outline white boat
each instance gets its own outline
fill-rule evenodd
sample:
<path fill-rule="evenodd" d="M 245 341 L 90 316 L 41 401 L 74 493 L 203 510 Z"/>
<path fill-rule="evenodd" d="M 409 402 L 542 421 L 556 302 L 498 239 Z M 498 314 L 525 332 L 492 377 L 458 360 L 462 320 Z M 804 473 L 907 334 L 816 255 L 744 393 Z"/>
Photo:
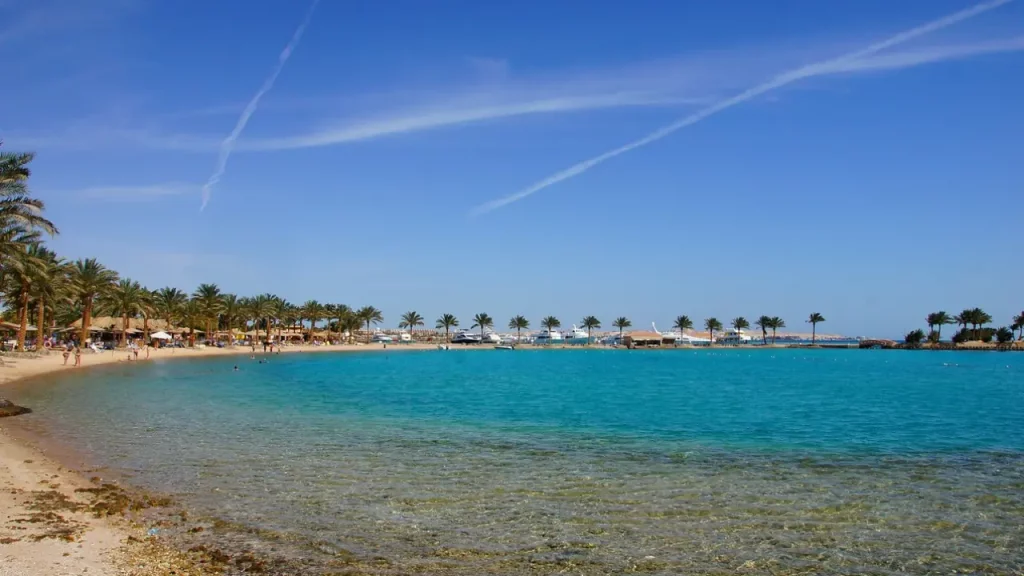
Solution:
<path fill-rule="evenodd" d="M 503 342 L 501 336 L 493 332 L 487 331 L 479 338 L 479 341 L 485 344 L 494 344 L 499 345 Z"/>
<path fill-rule="evenodd" d="M 616 333 L 617 334 L 608 335 L 598 340 L 598 343 L 603 345 L 610 346 L 617 346 L 621 345 L 621 340 L 620 335 Z"/>
<path fill-rule="evenodd" d="M 392 343 L 394 339 L 389 335 L 378 331 L 373 334 L 371 341 L 377 343 Z"/>
<path fill-rule="evenodd" d="M 534 336 L 534 344 L 540 345 L 557 344 L 562 344 L 565 340 L 559 332 L 546 329 Z"/>
<path fill-rule="evenodd" d="M 410 333 L 405 332 L 401 332 L 399 335 L 399 342 L 404 343 L 410 343 L 412 342 L 412 338 Z"/>
<path fill-rule="evenodd" d="M 581 329 L 574 325 L 573 325 L 571 330 L 565 333 L 563 337 L 565 344 L 589 344 L 589 336 L 586 330 Z"/>
<path fill-rule="evenodd" d="M 449 346 L 446 344 L 438 344 L 437 348 L 439 349 L 437 350 L 449 350 Z"/>
<path fill-rule="evenodd" d="M 451 343 L 456 344 L 479 344 L 481 340 L 479 333 L 476 333 L 469 330 L 461 330 L 452 338 Z"/>
<path fill-rule="evenodd" d="M 510 351 L 515 349 L 514 346 L 508 345 L 495 345 L 494 348 L 496 350 L 510 350 Z"/>
<path fill-rule="evenodd" d="M 734 345 L 743 344 L 747 344 L 751 342 L 752 338 L 744 333 L 742 329 L 738 330 L 730 330 L 723 335 L 716 338 L 716 342 L 720 344 L 730 344 Z"/>
<path fill-rule="evenodd" d="M 654 322 L 652 322 L 652 328 L 654 332 L 662 335 L 663 341 L 669 339 L 676 344 L 689 345 L 708 345 L 712 342 L 710 339 L 690 335 L 673 331 L 665 332 L 658 331 Z"/>

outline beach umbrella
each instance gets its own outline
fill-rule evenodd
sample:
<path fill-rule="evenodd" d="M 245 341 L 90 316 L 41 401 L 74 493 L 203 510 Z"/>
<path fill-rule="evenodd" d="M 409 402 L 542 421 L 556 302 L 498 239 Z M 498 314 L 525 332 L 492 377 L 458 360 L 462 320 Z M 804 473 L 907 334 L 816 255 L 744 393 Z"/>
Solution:
<path fill-rule="evenodd" d="M 159 331 L 150 335 L 151 339 L 167 340 L 171 340 L 172 336 L 163 331 Z"/>

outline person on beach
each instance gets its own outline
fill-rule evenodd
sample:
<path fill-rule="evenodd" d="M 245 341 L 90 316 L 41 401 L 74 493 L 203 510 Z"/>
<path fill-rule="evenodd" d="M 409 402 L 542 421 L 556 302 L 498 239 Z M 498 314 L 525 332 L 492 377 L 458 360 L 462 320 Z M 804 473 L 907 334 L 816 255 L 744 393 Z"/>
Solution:
<path fill-rule="evenodd" d="M 81 364 L 81 348 L 76 345 L 74 349 L 74 355 L 75 359 L 74 363 L 74 367 L 79 367 Z"/>
<path fill-rule="evenodd" d="M 65 347 L 62 354 L 64 360 L 63 365 L 67 366 L 66 365 L 68 361 L 70 354 L 70 349 L 67 347 Z"/>
<path fill-rule="evenodd" d="M 138 359 L 139 352 L 139 348 L 137 344 L 133 342 L 132 345 L 132 351 L 134 358 L 135 361 L 139 360 Z"/>
<path fill-rule="evenodd" d="M 150 357 L 150 350 L 151 348 L 149 344 L 146 344 L 145 348 L 146 352 L 146 359 L 148 360 Z"/>

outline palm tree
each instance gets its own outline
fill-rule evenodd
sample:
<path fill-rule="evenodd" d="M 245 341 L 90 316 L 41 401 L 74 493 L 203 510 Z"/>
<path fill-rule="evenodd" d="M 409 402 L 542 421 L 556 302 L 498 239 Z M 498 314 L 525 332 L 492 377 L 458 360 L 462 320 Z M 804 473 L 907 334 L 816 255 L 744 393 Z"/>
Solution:
<path fill-rule="evenodd" d="M 619 342 L 621 343 L 623 332 L 624 329 L 632 326 L 631 321 L 626 317 L 619 317 L 613 322 L 613 326 L 619 330 Z"/>
<path fill-rule="evenodd" d="M 47 311 L 52 316 L 55 309 L 71 300 L 67 281 L 68 267 L 66 261 L 57 257 L 52 251 L 47 251 L 43 257 L 43 265 L 39 268 L 37 277 L 32 283 L 32 298 L 37 312 L 37 349 L 43 349 L 47 332 L 44 328 L 47 324 Z"/>
<path fill-rule="evenodd" d="M 970 311 L 970 319 L 974 329 L 974 340 L 980 340 L 980 328 L 983 328 L 985 324 L 992 323 L 993 317 L 979 308 L 975 308 Z"/>
<path fill-rule="evenodd" d="M 269 342 L 273 316 L 276 314 L 278 303 L 277 297 L 269 294 L 262 294 L 252 299 L 250 310 L 250 314 L 255 318 L 254 329 L 258 333 L 258 325 L 261 320 L 264 324 L 265 334 L 265 342 Z"/>
<path fill-rule="evenodd" d="M 122 318 L 121 345 L 126 347 L 128 331 L 130 327 L 130 319 L 140 315 L 144 306 L 145 298 L 144 294 L 145 290 L 138 282 L 126 278 L 119 281 L 117 285 L 103 296 L 100 301 L 102 309 L 111 315 Z"/>
<path fill-rule="evenodd" d="M 936 328 L 937 334 L 941 340 L 941 330 L 943 325 L 952 324 L 955 320 L 944 311 L 927 314 L 926 321 L 930 332 Z"/>
<path fill-rule="evenodd" d="M 243 301 L 234 294 L 223 294 L 221 298 L 223 306 L 220 317 L 224 324 L 229 336 L 230 345 L 233 346 L 235 342 L 234 329 L 242 315 L 242 307 Z"/>
<path fill-rule="evenodd" d="M 139 296 L 139 313 L 143 319 L 143 342 L 149 342 L 150 329 L 149 322 L 150 317 L 155 313 L 154 293 L 143 287 L 141 294 Z"/>
<path fill-rule="evenodd" d="M 302 308 L 292 304 L 283 298 L 275 297 L 272 317 L 277 331 L 278 340 L 282 340 L 282 334 L 283 328 L 287 326 L 290 329 L 294 329 L 297 323 L 301 326 L 303 318 L 303 312 Z"/>
<path fill-rule="evenodd" d="M 517 315 L 509 321 L 508 328 L 517 331 L 517 342 L 521 341 L 521 330 L 529 328 L 529 323 L 528 319 L 521 315 Z"/>
<path fill-rule="evenodd" d="M 819 313 L 815 312 L 810 314 L 807 322 L 812 324 L 812 345 L 815 344 L 816 338 L 816 324 L 827 320 Z"/>
<path fill-rule="evenodd" d="M 484 335 L 485 329 L 492 328 L 494 324 L 493 320 L 487 313 L 478 313 L 473 317 L 474 323 L 470 328 L 480 328 L 482 339 Z"/>
<path fill-rule="evenodd" d="M 771 317 L 769 326 L 772 330 L 772 343 L 774 346 L 776 339 L 776 331 L 781 328 L 785 328 L 786 325 L 783 319 L 779 317 Z"/>
<path fill-rule="evenodd" d="M 358 311 L 357 314 L 361 321 L 366 326 L 367 338 L 369 342 L 370 334 L 370 328 L 371 324 L 377 324 L 383 322 L 383 316 L 381 311 L 372 306 L 365 306 Z"/>
<path fill-rule="evenodd" d="M 33 289 L 32 285 L 34 280 L 38 280 L 44 272 L 46 266 L 45 261 L 50 253 L 40 243 L 32 243 L 22 246 L 21 250 L 11 254 L 7 261 L 5 272 L 6 289 L 7 297 L 17 303 L 19 329 L 18 329 L 16 350 L 25 351 L 29 304 Z"/>
<path fill-rule="evenodd" d="M 436 321 L 435 325 L 436 329 L 444 329 L 446 341 L 450 342 L 450 329 L 459 325 L 459 321 L 454 315 L 446 313 L 439 317 Z"/>
<path fill-rule="evenodd" d="M 704 326 L 705 328 L 709 332 L 710 336 L 710 344 L 714 344 L 714 333 L 717 329 L 719 332 L 722 328 L 722 324 L 716 317 L 706 318 Z"/>
<path fill-rule="evenodd" d="M 156 290 L 153 294 L 153 302 L 156 314 L 166 322 L 168 331 L 180 315 L 181 310 L 188 298 L 184 292 L 176 288 L 170 287 L 166 287 Z"/>
<path fill-rule="evenodd" d="M 348 306 L 341 304 L 328 304 L 324 306 L 324 313 L 328 323 L 328 330 L 330 333 L 332 327 L 341 335 L 342 329 L 341 331 L 342 318 L 351 312 Z"/>
<path fill-rule="evenodd" d="M 108 269 L 93 258 L 77 260 L 71 269 L 71 283 L 74 291 L 82 305 L 82 322 L 80 343 L 84 344 L 89 337 L 89 329 L 91 325 L 93 309 L 96 300 L 109 292 L 118 280 L 117 273 Z"/>
<path fill-rule="evenodd" d="M 734 329 L 738 331 L 744 329 L 749 328 L 750 324 L 744 317 L 737 317 L 732 320 L 731 324 Z"/>
<path fill-rule="evenodd" d="M 1019 340 L 1024 340 L 1024 310 L 1018 315 L 1014 316 L 1013 320 L 1012 329 L 1021 331 L 1018 337 Z"/>
<path fill-rule="evenodd" d="M 972 309 L 964 309 L 962 312 L 954 317 L 954 321 L 958 325 L 962 326 L 961 334 L 966 337 L 967 327 L 970 323 L 972 313 Z"/>
<path fill-rule="evenodd" d="M 188 342 L 190 347 L 194 347 L 195 343 L 195 328 L 196 324 L 205 321 L 206 317 L 201 305 L 195 298 L 186 301 L 181 307 L 179 311 L 182 327 L 187 327 L 189 330 Z"/>
<path fill-rule="evenodd" d="M 349 339 L 353 338 L 356 332 L 362 325 L 360 318 L 353 312 L 350 309 L 340 320 L 341 323 L 340 330 L 349 334 Z"/>
<path fill-rule="evenodd" d="M 676 318 L 672 328 L 679 330 L 681 334 L 682 333 L 693 328 L 693 322 L 687 315 L 681 315 Z"/>
<path fill-rule="evenodd" d="M 401 321 L 399 324 L 399 328 L 408 328 L 410 335 L 417 326 L 424 326 L 424 320 L 421 315 L 414 311 L 410 311 L 403 314 Z"/>
<path fill-rule="evenodd" d="M 35 156 L 30 153 L 16 153 L 0 152 L 0 270 L 6 269 L 8 257 L 26 244 L 37 241 L 41 232 L 52 236 L 58 233 L 54 224 L 42 216 L 45 206 L 42 201 L 31 197 L 27 185 L 31 172 L 27 166 Z"/>
<path fill-rule="evenodd" d="M 999 347 L 1005 349 L 1009 348 L 1012 343 L 1014 338 L 1014 334 L 1012 330 L 1004 326 L 997 329 L 995 333 L 995 337 Z"/>
<path fill-rule="evenodd" d="M 919 329 L 917 329 L 910 332 L 905 335 L 904 341 L 907 346 L 912 348 L 916 348 L 920 347 L 921 343 L 925 339 L 925 335 L 923 331 Z"/>
<path fill-rule="evenodd" d="M 581 325 L 587 330 L 588 334 L 588 345 L 592 339 L 592 330 L 601 327 L 599 319 L 594 316 L 587 316 L 582 320 Z"/>
<path fill-rule="evenodd" d="M 211 338 L 213 324 L 218 318 L 223 309 L 223 302 L 221 298 L 221 292 L 219 288 L 216 284 L 200 284 L 192 295 L 192 299 L 197 301 L 200 311 L 204 318 L 205 324 L 205 331 L 207 339 Z"/>
<path fill-rule="evenodd" d="M 306 319 L 310 320 L 310 340 L 312 341 L 317 322 L 325 316 L 325 307 L 316 300 L 309 300 L 301 308 L 302 314 Z"/>
<path fill-rule="evenodd" d="M 767 331 L 771 326 L 771 318 L 765 315 L 761 315 L 755 323 L 755 326 L 761 329 L 762 333 L 763 344 L 767 344 Z"/>
<path fill-rule="evenodd" d="M 550 332 L 554 330 L 555 328 L 559 328 L 561 325 L 560 321 L 554 316 L 549 316 L 542 319 L 541 325 Z M 550 343 L 550 338 L 547 342 Z"/>

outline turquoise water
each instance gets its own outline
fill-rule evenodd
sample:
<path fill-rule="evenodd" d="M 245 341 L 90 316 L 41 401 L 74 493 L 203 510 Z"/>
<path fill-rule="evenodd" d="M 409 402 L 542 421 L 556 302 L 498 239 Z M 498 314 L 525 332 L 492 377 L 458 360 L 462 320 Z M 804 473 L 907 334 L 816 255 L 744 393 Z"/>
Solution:
<path fill-rule="evenodd" d="M 311 571 L 343 568 L 352 573 L 534 574 L 709 573 L 795 574 L 800 573 L 1015 573 L 1024 563 L 1024 354 L 781 349 L 773 350 L 599 351 L 450 351 L 282 355 L 262 365 L 244 358 L 120 365 L 21 386 L 9 395 L 36 410 L 29 420 L 97 464 L 128 474 L 132 483 L 173 493 L 199 515 L 226 520 L 203 534 L 269 554 L 304 556 Z"/>

